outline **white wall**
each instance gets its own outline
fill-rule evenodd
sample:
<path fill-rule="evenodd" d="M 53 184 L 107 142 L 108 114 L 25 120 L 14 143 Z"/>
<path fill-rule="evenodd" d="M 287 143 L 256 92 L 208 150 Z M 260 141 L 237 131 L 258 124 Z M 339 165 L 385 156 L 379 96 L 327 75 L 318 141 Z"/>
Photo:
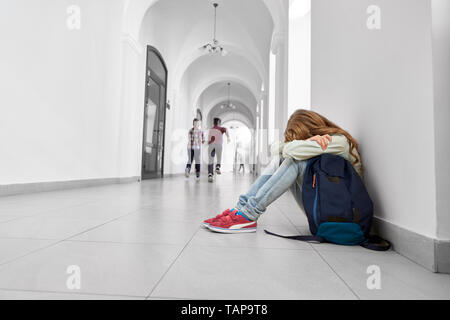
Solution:
<path fill-rule="evenodd" d="M 268 143 L 271 144 L 275 142 L 275 139 L 279 140 L 278 133 L 276 138 L 275 135 L 275 115 L 277 107 L 276 106 L 276 88 L 277 84 L 276 77 L 276 71 L 277 64 L 276 62 L 277 58 L 276 54 L 270 53 L 269 66 L 269 75 L 268 110 Z"/>
<path fill-rule="evenodd" d="M 376 216 L 407 229 L 432 238 L 436 238 L 436 202 L 434 132 L 431 35 L 431 0 L 313 0 L 312 5 L 312 109 L 328 117 L 347 130 L 359 141 L 366 172 L 366 183 L 375 205 Z M 368 30 L 366 26 L 368 5 L 381 6 L 382 30 Z"/>
<path fill-rule="evenodd" d="M 2 44 L 0 55 L 0 151 L 0 184 L 4 184 L 116 177 L 120 175 L 118 171 L 118 146 L 121 68 L 121 19 L 123 8 L 123 0 L 42 0 L 38 1 L 20 0 L 2 0 L 0 15 L 0 37 Z M 67 7 L 73 3 L 81 7 L 81 31 L 69 31 L 66 25 Z"/>
<path fill-rule="evenodd" d="M 297 109 L 309 109 L 311 104 L 311 15 L 310 10 L 311 4 L 311 0 L 293 0 L 290 6 L 289 19 L 289 86 L 288 109 L 288 117 Z"/>
<path fill-rule="evenodd" d="M 119 146 L 118 151 L 119 173 L 119 177 L 141 176 L 142 148 L 143 142 L 144 100 L 145 92 L 146 48 L 137 43 L 136 40 L 129 37 L 124 37 L 122 43 L 122 71 L 121 78 L 122 82 L 121 93 L 119 125 Z"/>
<path fill-rule="evenodd" d="M 450 25 L 450 1 L 446 0 L 432 0 L 433 30 L 433 47 L 434 69 L 434 96 L 435 106 L 434 115 L 435 123 L 436 173 L 437 227 L 438 238 L 443 239 L 450 239 L 450 166 L 450 128 L 449 124 L 450 114 Z"/>

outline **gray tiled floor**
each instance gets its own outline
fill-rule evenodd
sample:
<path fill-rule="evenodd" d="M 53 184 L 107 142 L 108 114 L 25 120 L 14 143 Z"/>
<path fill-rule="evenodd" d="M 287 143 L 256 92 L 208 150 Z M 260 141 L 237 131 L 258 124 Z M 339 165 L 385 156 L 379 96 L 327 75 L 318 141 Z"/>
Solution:
<path fill-rule="evenodd" d="M 310 244 L 273 237 L 265 234 L 263 228 L 283 234 L 308 234 L 307 222 L 290 194 L 286 194 L 276 201 L 260 219 L 258 232 L 254 234 L 228 235 L 212 233 L 199 225 L 201 221 L 234 204 L 239 194 L 251 184 L 251 178 L 224 174 L 213 184 L 208 184 L 204 178 L 199 182 L 178 177 L 134 183 L 0 198 L 0 299 L 279 299 L 446 299 L 450 298 L 450 275 L 434 274 L 392 251 L 384 253 L 372 252 L 359 247 L 346 247 L 327 244 Z M 366 285 L 368 277 L 367 268 L 372 265 L 380 266 L 381 273 L 381 290 L 369 290 Z M 81 289 L 69 290 L 66 284 L 69 275 L 66 268 L 72 265 L 79 266 L 81 271 Z"/>

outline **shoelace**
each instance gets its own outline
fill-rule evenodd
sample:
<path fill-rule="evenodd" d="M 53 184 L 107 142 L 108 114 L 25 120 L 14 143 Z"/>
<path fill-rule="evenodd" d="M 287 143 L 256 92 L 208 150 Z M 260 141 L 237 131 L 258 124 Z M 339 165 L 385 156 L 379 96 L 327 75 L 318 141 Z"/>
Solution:
<path fill-rule="evenodd" d="M 232 212 L 230 211 L 232 210 L 228 209 L 226 210 L 217 216 L 219 217 L 219 218 L 227 216 Z"/>
<path fill-rule="evenodd" d="M 233 216 L 229 214 L 224 216 L 220 218 L 219 217 L 219 221 L 226 223 L 230 223 L 238 221 L 237 220 L 236 216 Z"/>
<path fill-rule="evenodd" d="M 213 219 L 215 220 L 219 220 L 219 219 L 228 215 L 232 212 L 230 211 L 232 210 L 228 209 L 226 210 L 220 214 L 219 214 Z"/>

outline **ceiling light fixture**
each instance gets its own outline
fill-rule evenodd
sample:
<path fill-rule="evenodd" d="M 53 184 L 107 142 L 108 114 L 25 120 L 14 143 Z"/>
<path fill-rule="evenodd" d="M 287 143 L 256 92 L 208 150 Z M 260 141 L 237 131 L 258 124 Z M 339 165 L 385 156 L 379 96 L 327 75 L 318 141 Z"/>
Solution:
<path fill-rule="evenodd" d="M 216 38 L 217 22 L 217 7 L 220 5 L 217 3 L 213 3 L 214 9 L 214 26 L 213 39 L 212 43 L 208 43 L 199 48 L 202 50 L 204 50 L 209 53 L 216 54 L 220 54 L 223 56 L 227 55 L 227 51 L 221 46 L 219 42 Z"/>
<path fill-rule="evenodd" d="M 228 91 L 228 97 L 227 104 L 223 104 L 221 105 L 221 109 L 227 108 L 236 109 L 236 106 L 231 103 L 230 95 L 231 83 L 229 82 L 227 83 Z"/>

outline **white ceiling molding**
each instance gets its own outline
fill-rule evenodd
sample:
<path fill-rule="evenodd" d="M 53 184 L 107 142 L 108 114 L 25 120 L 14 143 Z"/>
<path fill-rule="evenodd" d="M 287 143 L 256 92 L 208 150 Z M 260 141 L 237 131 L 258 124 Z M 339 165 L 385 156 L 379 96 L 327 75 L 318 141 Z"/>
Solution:
<path fill-rule="evenodd" d="M 124 26 L 123 32 L 132 34 L 134 38 L 138 39 L 144 18 L 149 9 L 158 2 L 164 0 L 133 0 L 127 5 L 126 12 L 123 24 Z M 288 13 L 285 7 L 289 5 L 288 1 L 282 0 L 261 0 L 264 4 L 272 18 L 275 32 L 283 32 L 287 30 L 286 25 L 288 18 Z"/>
<path fill-rule="evenodd" d="M 126 33 L 128 34 L 122 34 L 122 42 L 126 44 L 132 48 L 138 55 L 140 55 L 144 53 L 144 48 L 140 43 L 139 41 L 134 38 L 132 34 Z"/>
<path fill-rule="evenodd" d="M 256 119 L 256 110 L 251 110 L 254 108 L 250 108 L 240 97 L 232 96 L 231 95 L 230 100 L 237 104 L 243 109 L 245 109 L 244 113 L 247 113 L 247 117 L 250 119 L 252 123 L 254 123 L 254 119 Z M 207 119 L 210 115 L 212 110 L 216 107 L 220 108 L 220 104 L 224 102 L 228 101 L 228 96 L 222 96 L 213 100 L 209 103 L 207 105 L 202 111 L 203 115 L 205 115 Z M 243 112 L 239 109 L 233 109 L 233 112 L 239 112 L 237 111 Z"/>
<path fill-rule="evenodd" d="M 255 105 L 261 98 L 260 93 L 255 90 L 251 88 L 251 83 L 244 79 L 237 77 L 233 75 L 214 75 L 209 78 L 203 80 L 203 82 L 199 83 L 196 89 L 193 94 L 193 103 L 196 107 L 198 105 L 200 97 L 207 89 L 216 84 L 221 83 L 230 82 L 233 84 L 238 84 L 247 89 L 252 96 L 255 100 Z"/>
<path fill-rule="evenodd" d="M 284 45 L 287 40 L 287 34 L 284 32 L 275 32 L 272 34 L 271 47 L 271 52 L 276 55 L 280 47 Z"/>
<path fill-rule="evenodd" d="M 148 10 L 156 3 L 161 0 L 134 0 L 129 2 L 125 8 L 126 10 L 124 19 L 123 24 L 123 33 L 132 35 L 133 39 L 139 39 L 139 35 L 144 18 Z"/>
<path fill-rule="evenodd" d="M 285 0 L 261 0 L 267 8 L 272 18 L 274 27 L 274 32 L 278 33 L 279 32 L 283 33 L 287 31 L 288 25 L 288 8 L 289 2 Z"/>
<path fill-rule="evenodd" d="M 260 78 L 261 82 L 265 82 L 268 77 L 268 71 L 264 64 L 261 60 L 261 57 L 250 53 L 249 50 L 244 50 L 238 45 L 227 42 L 223 44 L 228 48 L 230 54 L 232 54 L 241 57 L 247 61 L 257 72 Z M 174 80 L 174 86 L 179 87 L 184 76 L 189 67 L 199 59 L 209 54 L 194 48 L 188 53 L 180 54 L 181 57 L 176 66 L 173 74 Z"/>

